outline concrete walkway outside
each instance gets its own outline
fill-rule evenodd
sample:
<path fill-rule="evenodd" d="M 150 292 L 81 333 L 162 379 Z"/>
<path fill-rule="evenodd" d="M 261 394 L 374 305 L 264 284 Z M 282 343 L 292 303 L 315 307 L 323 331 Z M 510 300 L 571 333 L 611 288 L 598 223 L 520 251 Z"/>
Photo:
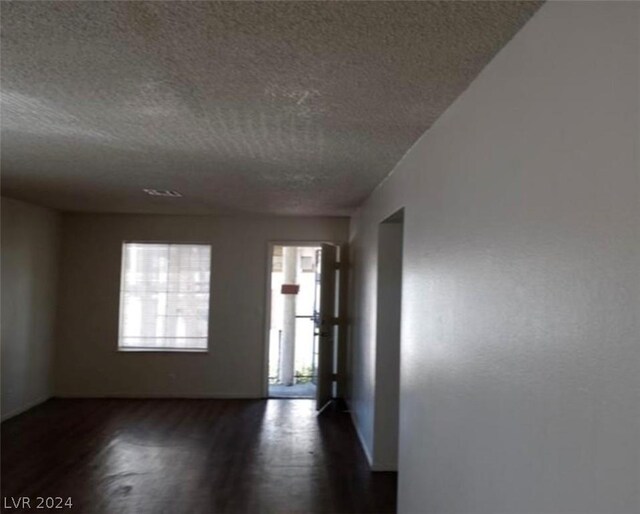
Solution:
<path fill-rule="evenodd" d="M 296 384 L 292 386 L 278 385 L 269 385 L 269 398 L 315 398 L 316 390 L 314 383 L 305 383 L 303 384 Z"/>

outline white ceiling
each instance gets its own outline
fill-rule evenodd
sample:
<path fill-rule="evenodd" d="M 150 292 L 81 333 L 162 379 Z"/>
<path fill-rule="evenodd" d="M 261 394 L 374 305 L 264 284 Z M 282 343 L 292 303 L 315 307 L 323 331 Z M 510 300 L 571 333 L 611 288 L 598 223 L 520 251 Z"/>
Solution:
<path fill-rule="evenodd" d="M 365 199 L 414 142 L 461 93 L 485 65 L 538 8 L 541 2 L 92 2 L 3 2 L 1 16 L 2 194 L 67 211 L 175 213 L 345 215 Z M 178 190 L 183 198 L 157 198 L 144 195 L 142 188 Z"/>

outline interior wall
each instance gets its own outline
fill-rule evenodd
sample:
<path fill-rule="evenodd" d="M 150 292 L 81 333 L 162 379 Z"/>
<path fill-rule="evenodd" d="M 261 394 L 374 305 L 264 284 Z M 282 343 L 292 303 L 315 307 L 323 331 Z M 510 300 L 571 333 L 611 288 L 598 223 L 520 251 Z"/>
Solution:
<path fill-rule="evenodd" d="M 550 2 L 545 4 L 428 132 L 424 134 L 351 221 L 351 243 L 354 262 L 351 405 L 360 434 L 369 452 L 374 451 L 377 229 L 380 222 L 401 207 L 406 208 L 402 313 L 399 479 L 399 511 L 409 513 L 628 513 L 640 511 L 640 372 L 640 278 L 639 119 L 640 5 L 632 2 Z"/>
<path fill-rule="evenodd" d="M 386 220 L 379 225 L 378 234 L 377 303 L 376 348 L 376 362 L 374 446 L 372 468 L 379 471 L 397 471 L 398 446 L 400 346 L 402 277 L 403 219 L 402 212 L 390 220 Z"/>
<path fill-rule="evenodd" d="M 345 241 L 348 236 L 348 220 L 343 218 L 295 218 L 291 217 L 227 218 L 179 216 L 64 214 L 63 221 L 59 326 L 56 360 L 56 394 L 62 396 L 204 397 L 253 398 L 262 397 L 265 377 L 265 320 L 268 241 Z M 122 241 L 142 241 L 200 242 L 212 244 L 211 316 L 209 327 L 209 353 L 117 352 L 121 249 Z"/>
<path fill-rule="evenodd" d="M 59 215 L 53 211 L 9 198 L 1 197 L 1 364 L 2 378 L 1 411 L 3 420 L 19 413 L 49 398 L 53 391 L 53 355 L 55 312 L 55 300 L 58 272 Z"/>

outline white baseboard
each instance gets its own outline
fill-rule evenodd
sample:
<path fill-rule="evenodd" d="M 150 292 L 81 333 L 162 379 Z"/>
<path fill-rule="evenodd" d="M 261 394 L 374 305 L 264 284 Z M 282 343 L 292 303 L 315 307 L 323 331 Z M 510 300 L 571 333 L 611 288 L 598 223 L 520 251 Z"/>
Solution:
<path fill-rule="evenodd" d="M 396 472 L 398 471 L 397 464 L 393 463 L 381 463 L 377 462 L 379 463 L 374 463 L 371 467 L 373 471 L 386 472 Z"/>
<path fill-rule="evenodd" d="M 353 425 L 359 440 L 361 446 L 365 454 L 369 465 L 372 471 L 377 472 L 398 472 L 397 463 L 379 462 L 375 462 L 366 443 L 355 418 L 353 410 L 349 407 L 349 411 L 352 424 Z"/>
<path fill-rule="evenodd" d="M 366 444 L 363 436 L 358 425 L 354 416 L 353 410 L 349 409 L 352 424 L 356 432 L 358 439 L 367 459 L 369 465 L 372 470 L 375 470 L 373 464 L 373 460 L 369 450 Z"/>
<path fill-rule="evenodd" d="M 27 403 L 20 407 L 12 410 L 6 413 L 2 414 L 0 421 L 5 421 L 22 413 L 46 401 L 52 397 L 48 395 Z"/>

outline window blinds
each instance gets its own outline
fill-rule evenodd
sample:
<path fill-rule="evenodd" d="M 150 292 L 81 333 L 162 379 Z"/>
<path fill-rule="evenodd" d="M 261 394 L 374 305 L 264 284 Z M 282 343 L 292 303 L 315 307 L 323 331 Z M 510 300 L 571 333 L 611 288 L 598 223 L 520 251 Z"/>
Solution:
<path fill-rule="evenodd" d="M 140 243 L 124 243 L 123 248 L 120 307 L 119 350 L 206 350 L 208 342 L 211 249 L 209 245 Z"/>

